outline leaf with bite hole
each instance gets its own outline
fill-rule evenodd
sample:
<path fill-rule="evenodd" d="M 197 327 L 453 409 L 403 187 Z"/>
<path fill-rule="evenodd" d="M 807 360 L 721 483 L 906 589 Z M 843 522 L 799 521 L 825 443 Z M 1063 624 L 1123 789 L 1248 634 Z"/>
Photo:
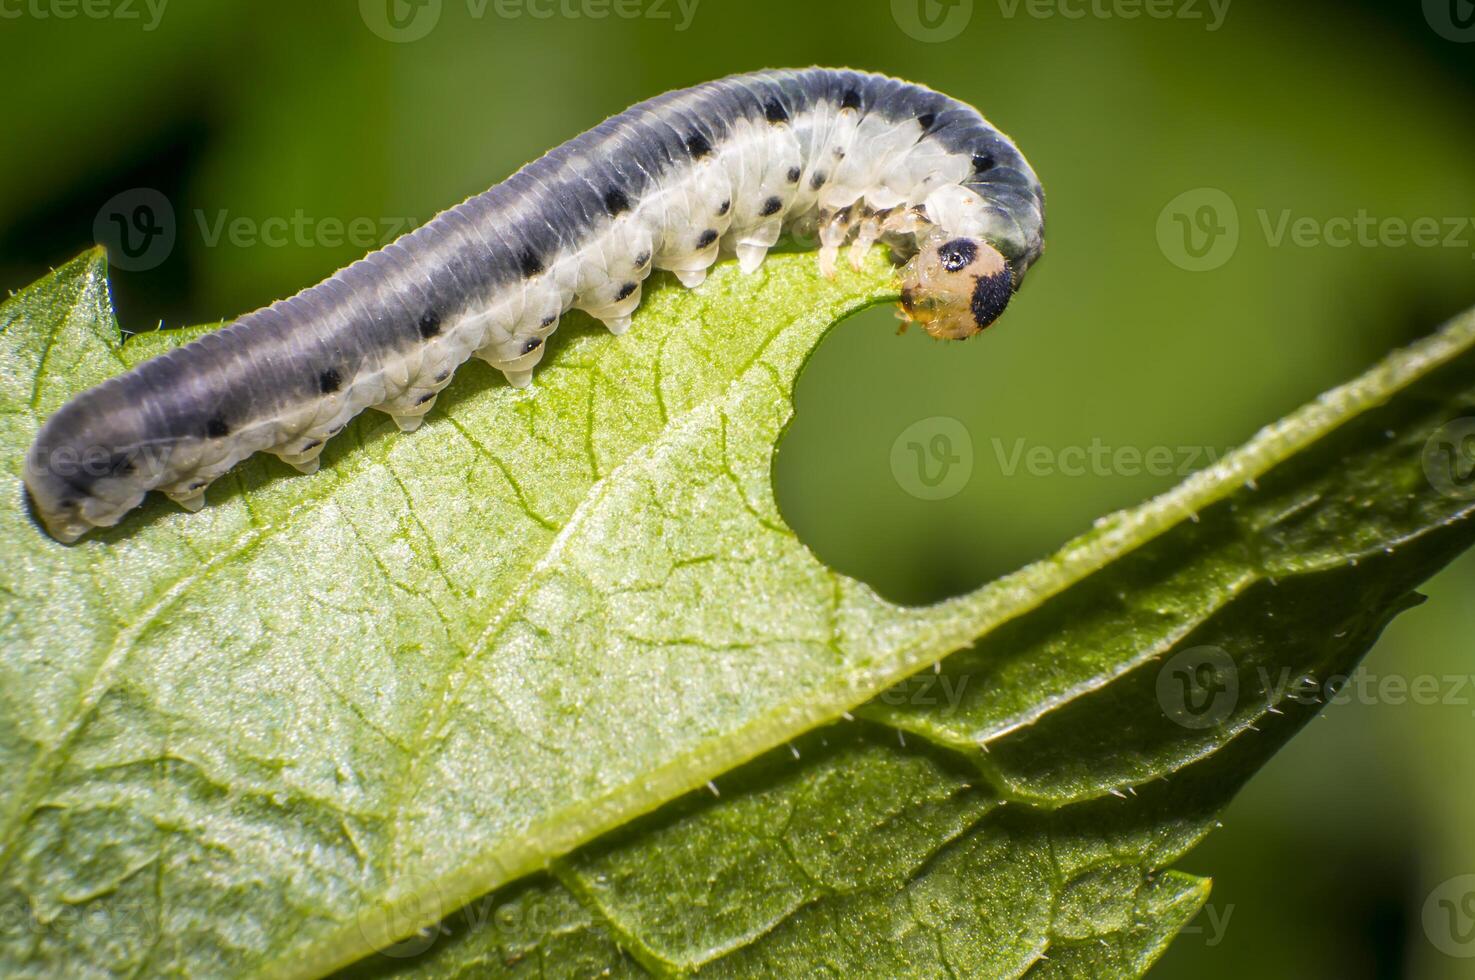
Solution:
<path fill-rule="evenodd" d="M 780 518 L 770 488 L 770 463 L 802 364 L 829 326 L 895 288 L 882 260 L 826 281 L 808 255 L 775 256 L 751 278 L 726 265 L 693 292 L 658 281 L 623 339 L 566 323 L 530 391 L 512 391 L 477 363 L 466 366 L 423 429 L 402 437 L 385 417 L 366 413 L 330 445 L 319 474 L 301 478 L 273 459 L 254 459 L 217 484 L 197 516 L 152 503 L 118 527 L 68 549 L 31 524 L 18 485 L 18 464 L 40 421 L 76 391 L 182 339 L 166 333 L 117 342 L 100 254 L 88 254 L 0 306 L 0 434 L 15 480 L 0 504 L 0 764 L 0 905 L 18 911 L 0 941 L 5 972 L 319 975 L 383 948 L 376 964 L 510 972 L 851 971 L 868 962 L 919 975 L 1049 971 L 1140 972 L 1203 899 L 1203 883 L 1161 871 L 1200 836 L 1227 795 L 1315 706 L 1289 697 L 1261 706 L 1260 666 L 1324 673 L 1352 663 L 1413 586 L 1468 542 L 1470 503 L 1426 480 L 1422 449 L 1438 426 L 1471 406 L 1473 320 L 1466 319 L 1263 433 L 1250 445 L 1161 498 L 1108 519 L 1051 558 L 959 599 L 924 609 L 899 608 L 818 562 Z M 1158 665 L 1201 646 L 1225 651 L 1239 694 L 1216 728 L 1163 724 Z M 944 666 L 957 710 L 887 699 L 895 684 L 984 638 Z M 1324 587 L 1344 590 L 1346 602 L 1309 602 Z M 716 778 L 721 798 L 682 797 Z M 865 720 L 829 726 L 866 701 Z M 1267 609 L 1284 617 L 1286 633 L 1263 626 Z"/>

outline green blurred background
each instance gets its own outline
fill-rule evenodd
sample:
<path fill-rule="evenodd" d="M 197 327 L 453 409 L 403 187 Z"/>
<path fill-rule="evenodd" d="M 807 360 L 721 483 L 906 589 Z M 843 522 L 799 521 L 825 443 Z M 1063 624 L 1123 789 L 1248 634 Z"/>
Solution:
<path fill-rule="evenodd" d="M 800 381 L 797 417 L 777 459 L 778 495 L 789 519 L 822 558 L 901 602 L 927 602 L 958 594 L 1046 552 L 1101 514 L 1173 485 L 1184 471 L 1475 302 L 1475 30 L 1470 0 L 1386 3 L 1171 0 L 909 0 L 798 4 L 764 0 L 374 0 L 218 2 L 0 0 L 0 285 L 16 290 L 103 236 L 152 189 L 174 210 L 173 240 L 115 272 L 115 298 L 126 330 L 226 318 L 297 290 L 632 102 L 669 88 L 762 66 L 847 65 L 895 73 L 972 102 L 1017 139 L 1044 179 L 1049 203 L 1048 253 L 999 327 L 967 346 L 896 335 L 889 311 L 872 310 L 829 334 Z M 1425 934 L 1420 911 L 1437 884 L 1475 869 L 1475 681 L 1439 705 L 1382 697 L 1331 706 L 1239 799 L 1185 869 L 1217 877 L 1211 905 L 1156 969 L 1154 977 L 1475 977 L 1475 960 L 1447 957 Z M 1469 556 L 1427 587 L 1434 600 L 1397 621 L 1364 666 L 1376 678 L 1475 674 L 1475 556 Z M 952 426 L 951 463 L 967 476 L 956 495 L 934 500 L 893 444 L 914 424 Z M 1391 234 L 1349 244 L 1276 235 L 1281 224 L 1305 219 L 1316 236 L 1362 214 L 1372 221 L 1438 219 L 1437 241 L 1414 246 Z M 1129 16 L 1150 6 L 1174 17 Z"/>

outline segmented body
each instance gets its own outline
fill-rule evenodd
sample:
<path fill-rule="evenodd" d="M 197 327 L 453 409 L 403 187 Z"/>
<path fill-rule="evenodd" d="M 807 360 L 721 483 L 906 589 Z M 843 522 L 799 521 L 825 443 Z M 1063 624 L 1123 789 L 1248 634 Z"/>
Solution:
<path fill-rule="evenodd" d="M 299 293 L 79 395 L 47 420 L 27 460 L 26 481 L 38 513 L 54 536 L 72 541 L 91 527 L 112 525 L 154 488 L 195 509 L 209 483 L 253 452 L 268 451 L 306 472 L 314 471 L 324 443 L 367 407 L 387 412 L 407 431 L 418 424 L 460 364 L 475 355 L 501 369 L 511 384 L 526 385 L 561 314 L 572 308 L 586 311 L 617 333 L 625 331 L 652 269 L 671 270 L 686 286 L 697 286 L 719 254 L 735 255 L 745 270 L 755 269 L 781 237 L 817 244 L 827 269 L 847 240 L 857 251 L 883 240 L 902 258 L 961 235 L 994 249 L 1007 265 L 986 293 L 980 272 L 971 298 L 978 329 L 996 314 L 1042 249 L 1043 200 L 1039 182 L 1015 146 L 969 106 L 923 87 L 870 73 L 816 68 L 740 75 L 661 95 L 613 117 L 395 242 Z M 931 280 L 922 278 L 904 295 L 908 310 L 926 308 Z M 960 267 L 955 247 L 933 259 L 938 277 Z"/>

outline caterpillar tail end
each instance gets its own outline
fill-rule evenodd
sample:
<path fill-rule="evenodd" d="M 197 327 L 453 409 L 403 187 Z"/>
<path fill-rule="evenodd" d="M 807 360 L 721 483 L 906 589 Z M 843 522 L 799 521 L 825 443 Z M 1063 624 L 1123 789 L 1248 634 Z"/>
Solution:
<path fill-rule="evenodd" d="M 52 538 L 63 544 L 73 544 L 93 529 L 116 526 L 126 513 L 142 503 L 147 490 L 123 481 L 84 480 L 79 477 L 77 466 L 61 458 L 59 445 L 46 441 L 43 434 L 27 455 L 23 467 L 24 496 L 32 516 Z"/>
<path fill-rule="evenodd" d="M 31 502 L 33 513 L 46 531 L 48 535 L 60 543 L 68 545 L 75 543 L 95 526 L 89 523 L 68 518 L 63 515 L 49 513 L 37 506 L 33 496 Z"/>

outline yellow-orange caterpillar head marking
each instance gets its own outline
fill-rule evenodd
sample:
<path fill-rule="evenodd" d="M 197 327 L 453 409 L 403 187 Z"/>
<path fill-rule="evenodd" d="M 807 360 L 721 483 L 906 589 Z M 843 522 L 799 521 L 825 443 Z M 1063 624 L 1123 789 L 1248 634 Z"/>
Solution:
<path fill-rule="evenodd" d="M 937 238 L 926 243 L 902 270 L 901 305 L 908 319 L 920 323 L 931 336 L 941 339 L 964 339 L 982 331 L 1002 314 L 1014 292 L 1013 275 L 1007 262 L 999 251 L 981 239 L 968 237 Z"/>

